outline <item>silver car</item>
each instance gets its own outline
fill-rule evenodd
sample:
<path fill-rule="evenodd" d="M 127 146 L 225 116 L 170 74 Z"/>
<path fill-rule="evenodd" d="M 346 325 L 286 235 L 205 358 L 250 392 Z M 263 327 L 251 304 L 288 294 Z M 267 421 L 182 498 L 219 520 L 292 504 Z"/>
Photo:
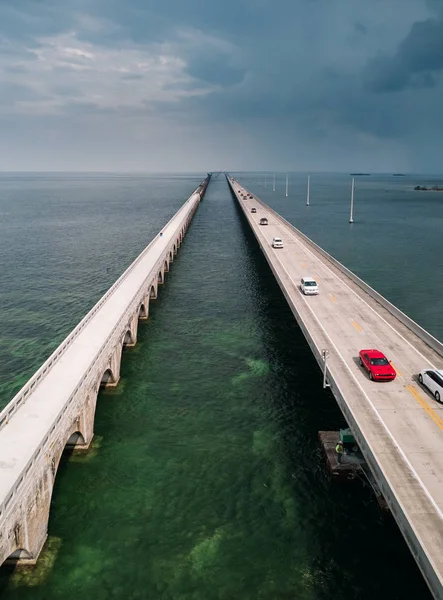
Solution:
<path fill-rule="evenodd" d="M 284 248 L 282 239 L 278 237 L 274 237 L 272 241 L 272 247 L 275 248 Z"/>
<path fill-rule="evenodd" d="M 440 401 L 443 396 L 443 370 L 426 369 L 426 370 L 421 371 L 418 377 L 420 383 L 426 387 L 427 387 L 434 397 L 436 401 Z"/>
<path fill-rule="evenodd" d="M 318 285 L 316 281 L 311 277 L 304 276 L 301 280 L 300 285 L 300 289 L 304 295 L 315 295 L 319 293 Z"/>

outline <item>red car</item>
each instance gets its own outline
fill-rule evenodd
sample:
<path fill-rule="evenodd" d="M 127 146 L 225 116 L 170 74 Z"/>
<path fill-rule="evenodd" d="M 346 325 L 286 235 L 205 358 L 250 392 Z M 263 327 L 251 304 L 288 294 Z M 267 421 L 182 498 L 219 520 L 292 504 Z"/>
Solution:
<path fill-rule="evenodd" d="M 360 365 L 364 367 L 368 372 L 370 380 L 381 381 L 390 381 L 396 379 L 396 371 L 383 353 L 375 349 L 364 349 L 359 352 L 359 359 Z"/>

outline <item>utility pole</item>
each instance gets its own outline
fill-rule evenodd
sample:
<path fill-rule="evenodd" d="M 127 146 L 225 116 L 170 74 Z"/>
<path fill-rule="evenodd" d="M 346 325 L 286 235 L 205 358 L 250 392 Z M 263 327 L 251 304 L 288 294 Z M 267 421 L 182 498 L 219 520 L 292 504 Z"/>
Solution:
<path fill-rule="evenodd" d="M 286 176 L 286 197 L 288 197 L 288 173 Z"/>
<path fill-rule="evenodd" d="M 354 178 L 352 178 L 351 193 L 351 199 L 350 216 L 349 223 L 353 223 L 354 221 L 353 216 L 354 198 Z"/>
<path fill-rule="evenodd" d="M 274 172 L 273 179 L 273 192 L 275 192 L 275 174 Z"/>
<path fill-rule="evenodd" d="M 310 204 L 310 175 L 308 176 L 307 191 L 307 198 L 306 205 L 309 206 Z"/>
<path fill-rule="evenodd" d="M 322 351 L 322 355 L 324 363 L 323 378 L 323 387 L 324 389 L 331 386 L 327 382 L 327 359 L 329 355 L 329 351 L 327 349 L 323 349 Z"/>

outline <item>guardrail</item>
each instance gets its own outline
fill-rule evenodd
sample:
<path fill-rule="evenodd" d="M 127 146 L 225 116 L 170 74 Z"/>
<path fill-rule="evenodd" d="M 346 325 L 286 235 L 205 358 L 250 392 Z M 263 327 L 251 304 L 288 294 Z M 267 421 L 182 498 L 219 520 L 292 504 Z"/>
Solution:
<path fill-rule="evenodd" d="M 56 427 L 66 413 L 72 401 L 105 351 L 109 342 L 121 326 L 121 321 L 118 321 L 109 334 L 101 348 L 85 372 L 81 377 L 74 390 L 69 396 L 47 433 L 30 458 L 16 482 L 0 506 L 0 519 L 5 511 L 38 457 L 49 440 Z M 32 386 L 24 386 L 30 390 L 34 388 L 35 383 L 53 366 L 56 361 L 83 329 L 103 304 L 122 282 L 128 274 L 140 261 L 144 257 L 156 238 L 150 243 L 124 272 L 108 291 L 79 324 L 28 383 L 34 382 Z M 174 239 L 167 247 L 150 272 L 149 276 L 145 278 L 123 313 L 129 314 L 133 308 L 135 310 L 140 300 L 140 293 L 146 285 L 146 280 L 150 277 L 156 277 L 163 265 L 165 259 L 174 248 Z M 181 208 L 167 224 L 164 229 L 182 212 L 186 213 L 175 230 L 178 231 L 195 212 L 198 206 L 195 202 L 195 193 L 199 194 L 199 201 L 202 197 L 197 188 Z M 20 398 L 20 404 L 16 405 L 14 412 L 28 396 L 29 392 L 24 396 Z M 15 401 L 20 392 L 2 412 L 7 412 L 7 418 L 9 414 L 7 410 L 11 403 Z M 194 202 L 194 206 L 189 210 L 189 205 Z M 77 332 L 75 336 L 71 338 L 73 332 Z M 64 343 L 70 338 L 69 344 Z"/>
<path fill-rule="evenodd" d="M 391 314 L 395 317 L 438 354 L 443 357 L 443 343 L 433 336 L 399 309 L 383 296 L 366 283 L 312 240 L 256 196 L 253 195 L 254 199 L 272 213 L 275 217 L 294 231 L 301 237 L 326 259 L 343 273 Z M 231 179 L 228 178 L 231 189 L 233 190 Z"/>
<path fill-rule="evenodd" d="M 45 376 L 93 317 L 127 276 L 142 259 L 150 249 L 156 238 L 154 238 L 135 260 L 131 264 L 86 315 L 58 347 L 49 357 L 21 389 L 2 410 L 0 413 L 0 430 L 5 426 L 10 418 L 23 403 L 34 389 L 43 376 Z M 165 229 L 188 204 L 201 186 L 200 184 L 181 208 L 168 222 L 164 227 Z"/>
<path fill-rule="evenodd" d="M 439 569 L 435 568 L 431 555 L 426 548 L 409 517 L 401 497 L 383 465 L 377 460 L 373 445 L 366 433 L 358 413 L 346 400 L 345 394 L 340 387 L 336 369 L 337 365 L 328 365 L 328 381 L 331 389 L 345 418 L 352 430 L 368 464 L 373 474 L 420 569 L 434 597 L 443 600 L 443 592 Z M 439 350 L 440 342 L 422 328 L 335 259 L 257 197 L 253 196 L 254 200 L 273 215 L 278 220 L 291 228 L 324 257 L 391 313 L 426 343 L 440 354 Z M 273 264 L 268 247 L 264 246 L 262 250 L 299 325 L 303 332 L 317 362 L 322 370 L 324 369 L 320 348 L 300 315 L 277 270 Z M 250 216 L 246 212 L 233 188 L 233 182 L 228 179 L 233 194 L 240 207 L 245 218 L 250 221 Z M 389 452 L 402 454 L 402 450 L 397 445 L 395 441 L 391 436 L 391 446 Z M 252 227 L 253 232 L 258 242 L 262 246 L 258 232 Z M 441 514 L 434 502 L 429 498 L 437 510 L 437 514 Z M 420 505 L 424 512 L 428 511 L 427 507 Z M 378 417 L 378 413 L 374 410 L 374 416 Z M 405 320 L 401 319 L 397 313 L 403 316 Z M 435 339 L 437 347 L 432 343 Z M 341 362 L 341 357 L 335 355 Z M 416 480 L 416 475 L 412 474 Z"/>

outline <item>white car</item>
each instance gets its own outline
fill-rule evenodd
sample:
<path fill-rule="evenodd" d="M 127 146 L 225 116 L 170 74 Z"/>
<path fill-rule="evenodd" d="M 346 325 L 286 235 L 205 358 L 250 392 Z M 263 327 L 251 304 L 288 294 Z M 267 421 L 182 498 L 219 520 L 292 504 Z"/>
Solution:
<path fill-rule="evenodd" d="M 275 248 L 284 248 L 282 239 L 278 237 L 274 237 L 272 241 L 272 247 Z"/>
<path fill-rule="evenodd" d="M 426 387 L 427 387 L 434 397 L 436 401 L 440 401 L 443 396 L 443 370 L 426 369 L 421 371 L 418 377 L 420 383 Z"/>
<path fill-rule="evenodd" d="M 315 295 L 319 293 L 318 285 L 316 281 L 311 277 L 303 277 L 301 280 L 300 285 L 300 289 L 304 295 Z"/>

